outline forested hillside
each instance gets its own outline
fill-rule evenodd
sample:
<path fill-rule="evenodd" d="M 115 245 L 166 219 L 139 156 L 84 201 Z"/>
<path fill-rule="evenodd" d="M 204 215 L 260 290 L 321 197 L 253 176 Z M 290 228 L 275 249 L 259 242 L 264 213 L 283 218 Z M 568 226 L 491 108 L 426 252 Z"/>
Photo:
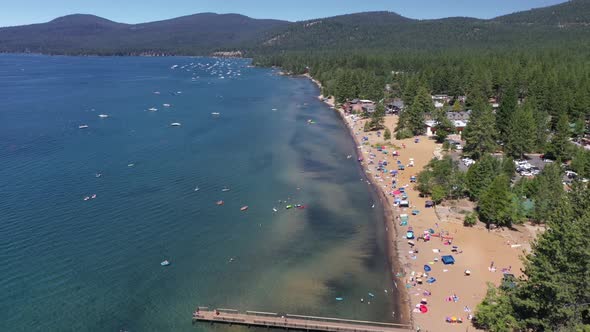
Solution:
<path fill-rule="evenodd" d="M 71 15 L 59 18 L 47 23 L 15 27 L 0 28 L 0 52 L 27 52 L 53 54 L 91 54 L 108 55 L 151 54 L 165 54 L 206 55 L 215 50 L 241 48 L 248 42 L 264 31 L 282 26 L 289 22 L 274 20 L 259 20 L 236 14 L 223 14 L 203 13 L 162 21 L 138 24 L 129 24 L 117 23 L 92 15 Z"/>
<path fill-rule="evenodd" d="M 240 50 L 251 56 L 289 51 L 324 51 L 343 52 L 371 50 L 401 51 L 456 49 L 491 49 L 564 47 L 568 45 L 585 45 L 590 38 L 590 0 L 576 0 L 559 5 L 512 14 L 489 20 L 461 17 L 426 20 L 415 20 L 390 12 L 366 12 L 292 23 L 287 21 L 253 19 L 242 15 L 203 13 L 167 20 L 138 24 L 122 24 L 91 15 L 70 15 L 45 23 L 14 27 L 0 28 L 0 52 L 31 52 L 57 54 L 88 54 L 117 55 L 151 53 L 194 55 L 206 55 L 217 50 Z"/>

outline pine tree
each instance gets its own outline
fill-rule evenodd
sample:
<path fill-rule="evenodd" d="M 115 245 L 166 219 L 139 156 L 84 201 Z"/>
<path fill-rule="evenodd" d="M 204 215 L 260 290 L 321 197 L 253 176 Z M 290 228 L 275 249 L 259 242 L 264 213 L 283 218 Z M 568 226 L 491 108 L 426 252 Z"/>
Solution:
<path fill-rule="evenodd" d="M 504 175 L 502 174 L 494 178 L 494 179 L 481 196 L 478 205 L 478 212 L 481 220 L 487 223 L 488 225 L 493 224 L 500 226 L 506 226 L 511 227 L 516 218 L 516 214 L 515 201 L 509 187 L 509 179 Z"/>
<path fill-rule="evenodd" d="M 391 133 L 389 129 L 390 128 L 386 128 L 384 132 L 384 139 L 388 141 L 389 140 L 391 139 Z"/>
<path fill-rule="evenodd" d="M 370 128 L 373 129 L 378 129 L 376 130 L 383 128 L 383 124 L 385 120 L 384 118 L 385 116 L 385 108 L 383 104 L 382 103 L 378 103 L 375 110 L 371 116 L 370 124 Z"/>
<path fill-rule="evenodd" d="M 550 213 L 547 223 L 549 228 L 532 244 L 532 252 L 526 256 L 524 264 L 524 272 L 525 276 L 511 299 L 514 308 L 520 321 L 526 326 L 526 330 L 543 331 L 574 330 L 583 331 L 572 327 L 590 323 L 588 306 L 576 307 L 581 304 L 586 304 L 590 302 L 590 279 L 588 274 L 590 270 L 590 241 L 586 233 L 590 226 L 590 214 L 584 210 L 581 215 L 577 213 L 568 199 L 564 196 L 556 199 L 557 204 Z M 577 196 L 586 197 L 590 196 L 588 189 L 583 189 L 582 193 Z"/>
<path fill-rule="evenodd" d="M 446 113 L 443 109 L 435 110 L 434 120 L 437 122 L 436 127 L 436 142 L 440 143 L 444 142 L 448 135 L 454 132 L 455 130 L 454 124 L 450 121 L 446 115 Z"/>
<path fill-rule="evenodd" d="M 424 119 L 424 115 L 428 113 L 432 113 L 434 109 L 433 103 L 429 93 L 424 87 L 420 87 L 417 92 L 417 94 L 412 104 L 407 111 L 407 122 L 406 127 L 411 131 L 413 135 L 419 135 L 423 134 L 425 130 Z"/>
<path fill-rule="evenodd" d="M 507 137 L 508 132 L 511 121 L 512 115 L 516 110 L 518 103 L 518 98 L 517 89 L 512 85 L 507 87 L 502 96 L 499 108 L 496 115 L 496 125 L 498 134 L 500 139 L 503 140 Z"/>
<path fill-rule="evenodd" d="M 536 133 L 535 122 L 533 114 L 532 104 L 528 102 L 517 108 L 510 118 L 510 124 L 506 133 L 507 137 L 505 146 L 505 150 L 507 154 L 516 158 L 522 158 L 524 154 L 531 151 L 534 145 Z"/>
<path fill-rule="evenodd" d="M 486 154 L 477 162 L 468 169 L 466 176 L 466 181 L 467 189 L 471 198 L 474 200 L 478 200 L 480 196 L 487 188 L 501 169 L 500 162 L 495 158 L 488 154 Z"/>
<path fill-rule="evenodd" d="M 555 209 L 555 205 L 558 200 L 559 196 L 563 194 L 563 190 L 556 190 L 562 187 L 562 178 L 563 174 L 559 165 L 555 163 L 546 166 L 539 176 L 535 177 L 536 186 L 534 194 L 532 198 L 535 204 L 533 215 L 533 219 L 540 223 L 545 222 L 550 214 Z"/>
<path fill-rule="evenodd" d="M 544 151 L 547 141 L 549 122 L 549 116 L 547 112 L 538 108 L 534 114 L 535 122 L 536 133 L 535 138 L 535 143 L 534 145 L 537 151 Z"/>
<path fill-rule="evenodd" d="M 462 135 L 466 142 L 466 145 L 464 151 L 474 159 L 479 159 L 483 154 L 494 152 L 496 145 L 494 138 L 495 134 L 495 120 L 490 105 L 480 99 L 474 102 L 474 107 L 471 113 L 469 121 Z"/>
<path fill-rule="evenodd" d="M 556 131 L 548 147 L 546 155 L 555 159 L 561 161 L 569 160 L 570 156 L 570 144 L 569 140 L 570 136 L 570 131 L 569 122 L 567 114 L 563 113 L 559 117 L 556 127 Z"/>
<path fill-rule="evenodd" d="M 456 99 L 452 107 L 452 111 L 455 112 L 460 112 L 462 109 L 461 103 L 460 103 L 459 99 Z"/>

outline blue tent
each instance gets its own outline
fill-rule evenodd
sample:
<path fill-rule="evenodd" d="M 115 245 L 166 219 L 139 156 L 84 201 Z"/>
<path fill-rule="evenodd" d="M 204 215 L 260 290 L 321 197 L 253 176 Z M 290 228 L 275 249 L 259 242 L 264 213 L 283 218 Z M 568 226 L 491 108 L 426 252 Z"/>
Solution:
<path fill-rule="evenodd" d="M 453 256 L 451 255 L 446 255 L 441 257 L 442 261 L 445 265 L 454 264 L 455 261 Z"/>
<path fill-rule="evenodd" d="M 431 267 L 428 265 L 424 265 L 424 270 L 425 272 L 429 272 L 431 271 Z"/>

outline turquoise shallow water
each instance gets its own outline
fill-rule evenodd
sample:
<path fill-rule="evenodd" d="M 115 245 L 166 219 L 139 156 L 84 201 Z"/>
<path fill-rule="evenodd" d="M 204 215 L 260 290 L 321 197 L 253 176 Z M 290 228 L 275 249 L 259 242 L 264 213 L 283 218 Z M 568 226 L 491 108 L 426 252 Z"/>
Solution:
<path fill-rule="evenodd" d="M 191 314 L 196 305 L 386 321 L 392 321 L 394 294 L 387 267 L 380 208 L 370 209 L 375 197 L 361 179 L 361 171 L 354 159 L 345 157 L 356 149 L 338 115 L 316 100 L 317 89 L 309 80 L 277 76 L 271 69 L 249 68 L 247 60 L 221 60 L 206 58 L 119 58 L 0 55 L 0 294 L 0 331 L 185 331 L 240 331 L 236 328 L 191 325 Z M 307 208 L 286 210 L 281 200 Z M 159 264 L 166 258 L 172 262 L 166 269 Z M 82 199 L 93 194 L 98 196 L 86 202 Z M 242 205 L 250 206 L 247 212 L 239 212 Z M 216 200 L 224 200 L 224 206 L 216 206 Z M 77 129 L 84 123 L 90 128 Z"/>

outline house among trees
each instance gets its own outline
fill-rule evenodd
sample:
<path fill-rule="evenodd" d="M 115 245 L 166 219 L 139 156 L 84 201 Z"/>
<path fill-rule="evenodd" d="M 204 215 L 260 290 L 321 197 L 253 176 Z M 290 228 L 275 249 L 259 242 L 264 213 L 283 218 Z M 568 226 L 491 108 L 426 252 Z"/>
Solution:
<path fill-rule="evenodd" d="M 364 113 L 371 114 L 375 112 L 376 107 L 374 102 L 370 100 L 352 99 L 344 104 L 343 107 L 346 112 L 351 113 Z"/>
<path fill-rule="evenodd" d="M 434 104 L 435 108 L 442 108 L 445 104 L 450 102 L 451 99 L 452 98 L 445 94 L 438 94 L 436 95 L 432 95 L 432 100 Z"/>
<path fill-rule="evenodd" d="M 390 100 L 386 105 L 386 113 L 389 114 L 398 114 L 403 110 L 405 105 L 404 104 L 403 100 L 399 98 L 397 98 Z"/>
<path fill-rule="evenodd" d="M 450 111 L 445 114 L 446 116 L 451 122 L 455 128 L 456 133 L 461 133 L 466 127 L 469 120 L 470 115 L 472 111 L 468 109 L 467 111 L 455 112 Z M 424 122 L 426 129 L 426 136 L 432 136 L 436 135 L 436 131 L 437 121 L 433 120 L 427 120 Z"/>

